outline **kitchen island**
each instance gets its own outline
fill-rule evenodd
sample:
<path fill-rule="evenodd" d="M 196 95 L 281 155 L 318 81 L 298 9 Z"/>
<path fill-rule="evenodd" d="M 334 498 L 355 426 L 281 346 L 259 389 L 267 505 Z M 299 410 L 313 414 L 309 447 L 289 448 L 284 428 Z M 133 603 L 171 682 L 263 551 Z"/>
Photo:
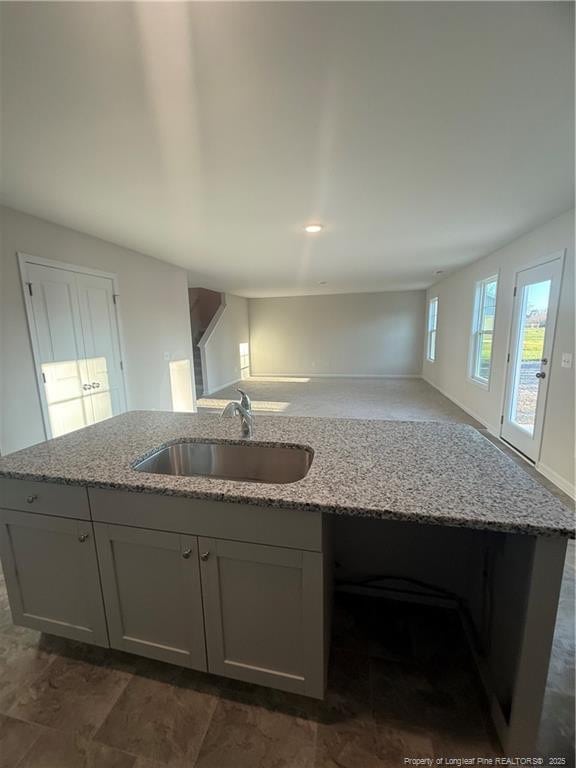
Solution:
<path fill-rule="evenodd" d="M 0 511 L 2 554 L 14 622 L 48 632 L 319 698 L 323 696 L 328 655 L 331 572 L 331 521 L 340 514 L 413 524 L 475 529 L 482 560 L 470 562 L 470 580 L 461 596 L 462 616 L 469 631 L 501 741 L 508 754 L 533 753 L 545 685 L 567 539 L 574 536 L 573 513 L 471 426 L 443 423 L 259 417 L 251 444 L 303 446 L 313 457 L 306 476 L 294 483 L 259 483 L 200 476 L 180 476 L 139 471 L 135 465 L 164 446 L 187 441 L 240 442 L 237 422 L 210 415 L 131 412 L 72 434 L 14 453 L 0 460 Z M 477 640 L 488 586 L 491 606 L 487 644 Z"/>

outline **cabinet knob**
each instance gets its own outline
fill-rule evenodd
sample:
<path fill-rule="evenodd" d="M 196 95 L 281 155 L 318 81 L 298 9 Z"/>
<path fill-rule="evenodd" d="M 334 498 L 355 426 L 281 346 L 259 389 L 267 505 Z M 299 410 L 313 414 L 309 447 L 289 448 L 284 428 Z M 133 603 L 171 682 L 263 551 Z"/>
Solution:
<path fill-rule="evenodd" d="M 207 551 L 200 554 L 200 559 L 203 561 L 207 561 L 210 555 L 210 553 L 211 552 Z"/>
<path fill-rule="evenodd" d="M 81 543 L 82 543 L 86 542 L 89 537 L 89 534 L 88 534 L 84 533 L 86 534 L 82 534 L 78 537 L 78 541 Z"/>
<path fill-rule="evenodd" d="M 31 504 L 38 499 L 38 497 L 35 493 L 34 495 L 29 495 L 26 499 L 27 503 Z"/>
<path fill-rule="evenodd" d="M 182 557 L 185 559 L 189 559 L 191 555 L 192 551 L 191 548 L 186 548 L 182 553 Z"/>

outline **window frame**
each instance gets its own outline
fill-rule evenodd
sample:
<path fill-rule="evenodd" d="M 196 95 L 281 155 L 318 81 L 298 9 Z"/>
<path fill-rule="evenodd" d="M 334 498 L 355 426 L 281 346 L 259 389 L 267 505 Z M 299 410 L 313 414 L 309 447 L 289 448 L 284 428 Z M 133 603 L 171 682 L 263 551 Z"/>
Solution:
<path fill-rule="evenodd" d="M 474 299 L 468 358 L 468 379 L 476 385 L 489 391 L 491 383 L 494 353 L 495 330 L 498 295 L 499 274 L 496 273 L 476 281 L 474 287 Z M 493 327 L 490 332 L 482 330 L 483 323 L 485 316 L 485 308 L 486 287 L 492 283 L 496 284 L 494 303 Z M 484 378 L 478 374 L 480 355 L 484 337 L 488 332 L 491 336 L 492 343 L 490 353 L 488 376 Z"/>
<path fill-rule="evenodd" d="M 439 297 L 437 295 L 430 298 L 428 302 L 426 324 L 426 358 L 429 363 L 434 363 L 437 359 L 437 347 L 438 323 Z M 432 327 L 431 318 L 432 320 L 432 307 L 435 306 L 434 317 L 434 326 Z"/>

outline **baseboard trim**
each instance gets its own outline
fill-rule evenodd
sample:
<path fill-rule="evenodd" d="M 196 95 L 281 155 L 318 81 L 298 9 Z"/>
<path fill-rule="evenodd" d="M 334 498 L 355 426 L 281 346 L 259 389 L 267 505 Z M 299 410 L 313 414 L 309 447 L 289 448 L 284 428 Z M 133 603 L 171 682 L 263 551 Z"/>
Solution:
<path fill-rule="evenodd" d="M 241 382 L 241 379 L 235 379 L 220 385 L 215 389 L 211 389 L 210 391 L 203 393 L 202 397 L 211 397 L 217 393 L 221 390 Z"/>
<path fill-rule="evenodd" d="M 485 421 L 485 419 L 468 407 L 456 399 L 447 392 L 424 375 L 421 377 L 431 386 L 473 418 L 483 425 L 483 427 L 489 431 L 495 437 L 499 438 L 499 426 L 490 424 Z"/>
<path fill-rule="evenodd" d="M 572 484 L 567 480 L 549 467 L 541 462 L 537 462 L 534 468 L 561 490 L 573 499 L 576 499 L 576 486 Z"/>
<path fill-rule="evenodd" d="M 300 378 L 322 379 L 327 378 L 342 378 L 365 379 L 403 379 L 407 378 L 414 379 L 420 379 L 423 377 L 419 374 L 359 374 L 337 373 L 332 374 L 324 373 L 276 373 L 272 374 L 262 373 L 251 374 L 250 378 L 253 379 Z"/>

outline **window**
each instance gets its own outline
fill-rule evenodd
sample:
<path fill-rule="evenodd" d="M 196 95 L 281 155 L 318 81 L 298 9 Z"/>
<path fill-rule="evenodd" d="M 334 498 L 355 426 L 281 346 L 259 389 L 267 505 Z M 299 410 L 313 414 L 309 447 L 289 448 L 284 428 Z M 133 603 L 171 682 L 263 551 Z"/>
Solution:
<path fill-rule="evenodd" d="M 436 341 L 437 329 L 438 307 L 438 296 L 430 300 L 428 310 L 427 335 L 427 359 L 432 362 L 436 360 Z"/>
<path fill-rule="evenodd" d="M 250 375 L 250 365 L 249 344 L 246 342 L 244 342 L 239 344 L 240 363 L 240 367 L 241 379 L 247 379 Z"/>
<path fill-rule="evenodd" d="M 470 377 L 475 381 L 488 387 L 490 376 L 493 342 L 497 287 L 497 277 L 493 276 L 477 282 L 476 287 L 471 343 L 470 366 Z"/>

